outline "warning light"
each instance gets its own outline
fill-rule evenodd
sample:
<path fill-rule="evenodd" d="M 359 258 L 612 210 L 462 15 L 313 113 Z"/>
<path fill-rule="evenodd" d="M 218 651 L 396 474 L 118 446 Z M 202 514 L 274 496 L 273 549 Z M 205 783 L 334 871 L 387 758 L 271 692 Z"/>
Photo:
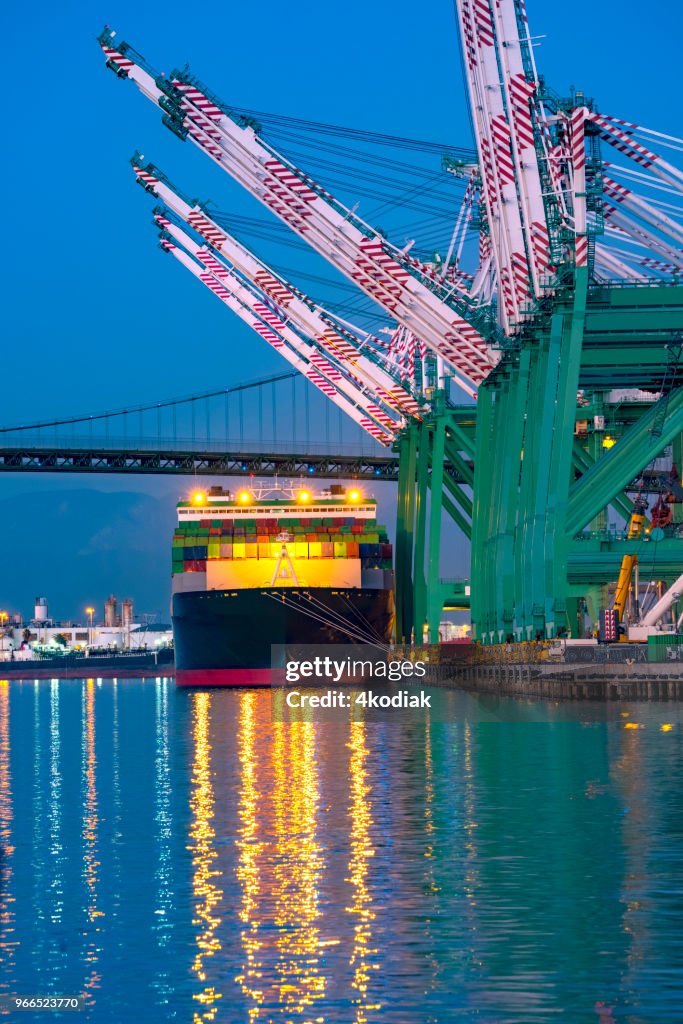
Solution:
<path fill-rule="evenodd" d="M 240 504 L 247 504 L 251 502 L 252 498 L 251 493 L 243 489 L 238 495 L 238 500 Z"/>
<path fill-rule="evenodd" d="M 298 494 L 297 499 L 300 503 L 304 504 L 309 502 L 311 498 L 310 492 L 306 490 L 301 490 Z"/>
<path fill-rule="evenodd" d="M 616 443 L 616 439 L 610 436 L 611 435 L 606 435 L 603 440 L 602 443 L 603 448 L 608 449 L 612 448 Z"/>
<path fill-rule="evenodd" d="M 360 501 L 361 497 L 361 492 L 356 489 L 351 489 L 347 495 L 347 499 L 351 502 L 356 502 Z"/>
<path fill-rule="evenodd" d="M 206 499 L 205 493 L 198 491 L 193 494 L 193 502 L 196 504 L 203 504 Z"/>

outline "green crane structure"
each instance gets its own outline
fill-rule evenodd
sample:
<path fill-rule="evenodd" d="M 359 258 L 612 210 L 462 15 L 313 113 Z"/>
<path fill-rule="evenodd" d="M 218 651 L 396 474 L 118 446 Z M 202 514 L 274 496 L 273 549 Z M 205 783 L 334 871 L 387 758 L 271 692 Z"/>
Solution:
<path fill-rule="evenodd" d="M 683 372 L 679 365 L 683 320 L 683 173 L 649 148 L 657 137 L 680 148 L 682 141 L 605 115 L 581 92 L 562 99 L 551 93 L 537 74 L 523 0 L 455 0 L 479 165 L 446 162 L 446 171 L 468 177 L 466 217 L 479 227 L 479 266 L 473 275 L 464 274 L 453 242 L 445 260 L 424 264 L 393 244 L 263 139 L 255 122 L 212 94 L 185 69 L 161 76 L 108 28 L 98 37 L 108 65 L 119 77 L 131 80 L 163 112 L 162 121 L 180 138 L 197 146 L 384 310 L 394 323 L 396 344 L 422 364 L 419 375 L 353 331 L 331 317 L 211 221 L 208 210 L 173 193 L 154 167 L 135 167 L 140 181 L 170 204 L 156 218 L 173 237 L 164 240 L 192 273 L 333 399 L 400 454 L 396 551 L 398 640 L 437 639 L 442 608 L 470 604 L 474 637 L 485 644 L 584 634 L 586 613 L 594 620 L 626 555 L 634 555 L 660 581 L 678 579 L 683 567 L 683 538 L 675 526 L 659 538 L 619 536 L 613 521 L 631 519 L 634 482 L 669 444 L 679 469 L 683 460 Z M 441 580 L 442 518 L 444 511 L 471 543 L 470 584 L 456 587 Z M 453 387 L 459 387 L 471 404 L 454 404 Z"/>
<path fill-rule="evenodd" d="M 528 324 L 516 350 L 507 352 L 479 391 L 476 410 L 436 409 L 425 423 L 411 425 L 401 437 L 397 553 L 399 637 L 421 637 L 426 623 L 434 640 L 447 590 L 440 582 L 441 517 L 438 503 L 427 503 L 426 494 L 442 494 L 442 505 L 471 542 L 471 616 L 474 637 L 486 643 L 584 634 L 584 608 L 594 621 L 610 581 L 616 580 L 623 554 L 646 550 L 642 561 L 662 580 L 673 581 L 683 565 L 683 538 L 672 536 L 657 543 L 634 540 L 622 539 L 599 521 L 608 505 L 625 521 L 633 510 L 628 488 L 648 464 L 671 442 L 680 446 L 683 429 L 683 387 L 678 385 L 655 401 L 609 402 L 608 393 L 632 388 L 636 380 L 655 391 L 666 375 L 670 339 L 683 329 L 683 287 L 669 284 L 605 286 L 589 282 L 587 270 L 578 269 L 570 282 L 556 292 L 548 310 Z M 442 458 L 470 471 L 471 486 L 444 478 Z M 586 435 L 577 434 L 577 424 L 591 423 Z"/>

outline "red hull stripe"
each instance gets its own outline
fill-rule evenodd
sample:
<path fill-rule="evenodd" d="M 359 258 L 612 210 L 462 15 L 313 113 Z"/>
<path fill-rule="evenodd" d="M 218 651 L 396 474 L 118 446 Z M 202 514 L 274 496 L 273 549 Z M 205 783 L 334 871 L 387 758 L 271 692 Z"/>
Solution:
<path fill-rule="evenodd" d="M 271 686 L 273 682 L 273 671 L 269 668 L 229 668 L 224 669 L 176 669 L 176 685 L 180 687 L 242 687 Z"/>

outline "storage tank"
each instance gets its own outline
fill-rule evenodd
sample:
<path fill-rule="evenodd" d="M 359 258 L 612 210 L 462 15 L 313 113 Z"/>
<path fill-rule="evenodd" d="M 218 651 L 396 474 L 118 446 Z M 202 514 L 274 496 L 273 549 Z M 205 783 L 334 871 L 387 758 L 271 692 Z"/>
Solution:
<path fill-rule="evenodd" d="M 112 595 L 105 601 L 104 610 L 104 625 L 107 627 L 113 627 L 117 626 L 117 598 L 113 595 Z"/>
<path fill-rule="evenodd" d="M 45 623 L 48 619 L 48 607 L 46 597 L 36 597 L 34 607 L 34 621 L 41 623 Z"/>
<path fill-rule="evenodd" d="M 121 624 L 123 628 L 130 629 L 133 623 L 133 601 L 130 599 L 125 599 L 122 603 L 122 607 Z"/>

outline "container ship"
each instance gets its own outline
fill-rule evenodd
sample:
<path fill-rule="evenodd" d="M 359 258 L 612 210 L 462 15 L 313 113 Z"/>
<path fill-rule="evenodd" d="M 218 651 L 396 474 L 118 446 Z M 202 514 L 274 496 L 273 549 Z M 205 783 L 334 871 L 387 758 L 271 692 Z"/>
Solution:
<path fill-rule="evenodd" d="M 395 623 L 392 554 L 385 527 L 376 522 L 376 501 L 355 489 L 335 485 L 318 495 L 305 488 L 256 488 L 232 494 L 218 486 L 194 493 L 190 500 L 177 503 L 178 523 L 172 542 L 172 612 L 177 684 L 184 687 L 269 685 L 271 681 L 271 644 L 308 644 L 391 643 Z"/>

